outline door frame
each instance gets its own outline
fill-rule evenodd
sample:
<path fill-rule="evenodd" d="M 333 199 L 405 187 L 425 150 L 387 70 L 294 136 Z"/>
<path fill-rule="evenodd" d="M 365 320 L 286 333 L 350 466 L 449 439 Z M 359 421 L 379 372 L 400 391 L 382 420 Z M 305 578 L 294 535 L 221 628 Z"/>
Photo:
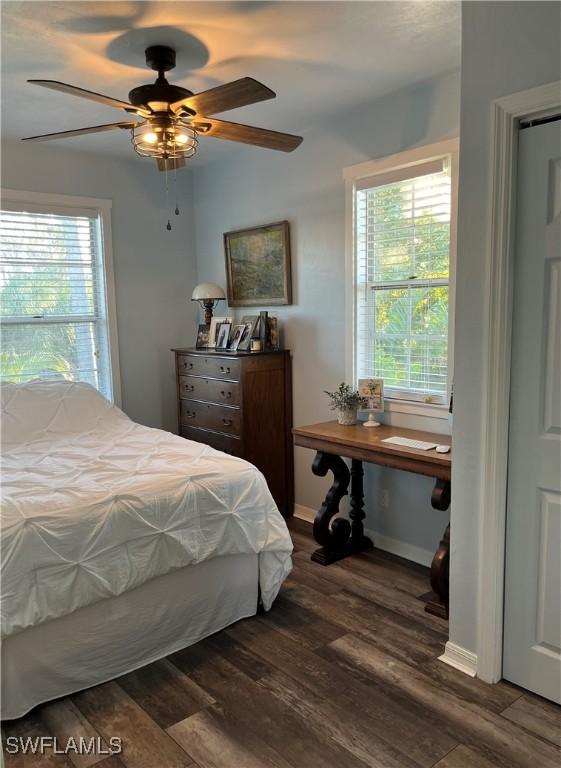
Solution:
<path fill-rule="evenodd" d="M 561 109 L 561 81 L 556 81 L 495 100 L 492 105 L 490 174 L 490 215 L 487 245 L 486 305 L 489 309 L 485 337 L 487 353 L 483 387 L 481 466 L 482 503 L 479 530 L 479 540 L 477 676 L 488 683 L 498 682 L 502 677 L 504 584 L 509 417 L 512 329 L 512 313 L 514 258 L 514 230 L 516 195 L 516 167 L 519 124 L 521 120 L 545 116 Z"/>

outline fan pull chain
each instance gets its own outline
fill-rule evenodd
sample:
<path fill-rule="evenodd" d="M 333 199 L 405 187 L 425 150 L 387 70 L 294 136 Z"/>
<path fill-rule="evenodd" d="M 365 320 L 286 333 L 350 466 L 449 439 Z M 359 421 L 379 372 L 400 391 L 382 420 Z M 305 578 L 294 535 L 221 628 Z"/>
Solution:
<path fill-rule="evenodd" d="M 180 212 L 178 207 L 177 184 L 177 163 L 178 162 L 174 161 L 174 181 L 175 203 L 175 215 L 179 215 Z"/>
<path fill-rule="evenodd" d="M 169 209 L 169 195 L 168 174 L 168 170 L 167 159 L 165 162 L 165 178 L 166 200 L 166 209 L 170 210 Z M 169 232 L 172 228 L 170 219 L 168 217 L 168 221 L 166 227 Z"/>

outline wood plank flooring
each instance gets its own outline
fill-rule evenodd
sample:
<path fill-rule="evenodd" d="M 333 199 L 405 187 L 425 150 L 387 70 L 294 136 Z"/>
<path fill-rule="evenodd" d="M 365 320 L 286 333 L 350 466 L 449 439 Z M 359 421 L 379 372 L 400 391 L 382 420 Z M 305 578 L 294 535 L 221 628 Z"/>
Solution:
<path fill-rule="evenodd" d="M 123 753 L 118 756 L 82 755 L 5 756 L 5 768 L 124 768 L 366 768 L 560 768 L 561 708 L 505 682 L 491 687 L 437 662 L 447 638 L 447 622 L 425 613 L 417 597 L 427 590 L 427 570 L 375 550 L 324 568 L 309 561 L 314 545 L 308 524 L 293 520 L 291 530 L 295 545 L 294 568 L 271 612 L 244 620 L 194 646 L 116 680 L 40 707 L 22 719 L 3 724 L 3 736 L 56 736 L 64 743 L 69 736 L 107 740 L 116 734 L 123 739 Z"/>

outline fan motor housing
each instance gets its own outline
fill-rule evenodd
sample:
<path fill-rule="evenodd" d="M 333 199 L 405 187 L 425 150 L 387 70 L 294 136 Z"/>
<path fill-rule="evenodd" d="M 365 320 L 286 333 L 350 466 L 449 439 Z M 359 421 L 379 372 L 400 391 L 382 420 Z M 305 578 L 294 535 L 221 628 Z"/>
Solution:
<path fill-rule="evenodd" d="M 129 92 L 129 101 L 135 106 L 147 105 L 151 102 L 166 102 L 170 104 L 194 95 L 191 91 L 182 87 L 165 82 L 157 82 L 136 87 Z"/>
<path fill-rule="evenodd" d="M 129 101 L 135 106 L 145 106 L 152 102 L 170 104 L 194 95 L 190 90 L 168 83 L 163 73 L 176 67 L 176 53 L 174 49 L 163 45 L 156 45 L 146 48 L 145 52 L 146 62 L 149 67 L 158 72 L 158 79 L 153 83 L 139 86 L 129 91 Z"/>

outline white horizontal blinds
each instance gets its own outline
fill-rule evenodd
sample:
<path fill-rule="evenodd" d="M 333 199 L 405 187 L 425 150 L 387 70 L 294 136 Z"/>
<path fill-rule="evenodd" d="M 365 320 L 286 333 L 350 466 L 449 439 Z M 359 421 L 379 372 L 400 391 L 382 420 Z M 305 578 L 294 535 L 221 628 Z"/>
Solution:
<path fill-rule="evenodd" d="M 0 380 L 21 382 L 37 378 L 64 378 L 88 382 L 111 399 L 111 384 L 100 217 L 95 209 L 51 209 L 18 203 L 2 205 L 0 216 L 0 317 L 1 331 Z"/>
<path fill-rule="evenodd" d="M 357 372 L 359 377 L 382 377 L 389 396 L 446 403 L 447 390 L 448 318 L 451 193 L 450 165 L 441 159 L 363 180 L 355 188 L 356 296 L 357 318 Z"/>

